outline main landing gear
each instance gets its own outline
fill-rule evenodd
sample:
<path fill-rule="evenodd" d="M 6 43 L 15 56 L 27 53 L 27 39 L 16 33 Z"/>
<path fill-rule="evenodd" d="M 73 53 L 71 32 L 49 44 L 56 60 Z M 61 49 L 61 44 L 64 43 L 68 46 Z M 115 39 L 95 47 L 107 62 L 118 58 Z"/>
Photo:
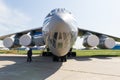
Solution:
<path fill-rule="evenodd" d="M 52 60 L 55 62 L 66 62 L 67 60 L 67 55 L 63 56 L 56 56 L 54 55 L 50 52 L 44 52 L 43 51 L 42 56 L 49 57 L 47 56 L 52 56 Z"/>
<path fill-rule="evenodd" d="M 50 56 L 54 55 L 50 52 L 44 52 L 43 51 L 42 56 L 47 56 L 45 57 Z"/>
<path fill-rule="evenodd" d="M 49 48 L 47 48 L 47 52 L 43 52 L 42 55 L 43 56 L 50 56 L 54 55 L 50 52 Z"/>
<path fill-rule="evenodd" d="M 63 56 L 58 56 L 54 55 L 50 52 L 43 52 L 42 56 L 52 56 L 52 60 L 55 62 L 66 62 L 67 61 L 67 57 L 76 57 L 76 52 L 69 52 L 67 55 Z"/>
<path fill-rule="evenodd" d="M 58 56 L 54 55 L 50 52 L 49 53 L 49 49 L 47 49 L 47 52 L 43 52 L 42 55 L 43 56 L 52 56 L 52 60 L 55 62 L 66 62 L 67 61 L 67 57 L 76 57 L 76 52 L 72 52 L 72 48 L 71 48 L 67 55 L 62 56 Z"/>
<path fill-rule="evenodd" d="M 72 48 L 71 47 L 67 55 L 69 57 L 76 57 L 76 52 L 72 52 Z"/>
<path fill-rule="evenodd" d="M 70 57 L 76 57 L 76 52 L 68 52 L 67 56 Z"/>
<path fill-rule="evenodd" d="M 67 55 L 63 56 L 57 56 L 53 55 L 53 61 L 56 62 L 66 62 L 67 61 L 67 57 L 76 57 L 76 52 L 69 52 Z"/>
<path fill-rule="evenodd" d="M 56 62 L 66 62 L 67 60 L 67 55 L 63 56 L 59 56 L 61 57 L 53 55 L 53 61 Z"/>

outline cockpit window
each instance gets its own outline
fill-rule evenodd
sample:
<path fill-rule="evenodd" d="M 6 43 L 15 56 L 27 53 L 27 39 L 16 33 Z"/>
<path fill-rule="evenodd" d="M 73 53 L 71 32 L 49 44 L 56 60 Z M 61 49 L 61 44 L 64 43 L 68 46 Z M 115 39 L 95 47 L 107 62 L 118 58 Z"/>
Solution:
<path fill-rule="evenodd" d="M 55 9 L 51 11 L 46 17 L 46 18 L 54 15 L 56 11 Z"/>
<path fill-rule="evenodd" d="M 50 12 L 52 13 L 56 12 L 56 9 L 54 9 Z"/>
<path fill-rule="evenodd" d="M 70 14 L 72 13 L 70 12 L 64 8 L 57 8 L 53 10 L 46 16 L 46 18 L 52 16 L 56 13 L 61 12 L 66 12 Z"/>
<path fill-rule="evenodd" d="M 54 14 L 50 13 L 46 16 L 46 18 L 52 16 Z"/>
<path fill-rule="evenodd" d="M 59 39 L 62 39 L 62 33 L 59 33 Z"/>
<path fill-rule="evenodd" d="M 55 32 L 54 35 L 53 35 L 55 40 L 65 40 L 71 35 L 68 33 L 62 32 L 64 33 L 60 32 Z"/>
<path fill-rule="evenodd" d="M 54 35 L 54 39 L 56 39 L 57 41 L 58 32 L 55 32 Z"/>
<path fill-rule="evenodd" d="M 63 44 L 69 44 L 70 40 L 71 42 L 71 37 L 75 36 L 73 35 L 69 32 L 51 32 L 50 35 L 50 40 L 49 40 L 51 44 L 51 46 L 53 46 L 55 48 L 62 48 L 67 47 Z"/>
<path fill-rule="evenodd" d="M 67 35 L 64 31 L 63 33 L 63 39 L 65 40 L 67 37 Z"/>

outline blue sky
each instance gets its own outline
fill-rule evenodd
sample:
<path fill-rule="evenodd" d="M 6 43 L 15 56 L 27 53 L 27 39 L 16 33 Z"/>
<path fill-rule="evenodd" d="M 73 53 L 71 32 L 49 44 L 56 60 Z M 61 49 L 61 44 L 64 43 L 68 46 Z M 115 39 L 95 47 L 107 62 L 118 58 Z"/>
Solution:
<path fill-rule="evenodd" d="M 68 10 L 75 16 L 80 28 L 96 31 L 107 34 L 120 37 L 120 4 L 120 0 L 0 0 L 0 30 L 1 28 L 0 35 L 2 35 L 7 34 L 28 29 L 37 27 L 42 26 L 44 18 L 52 9 L 57 8 L 65 8 Z"/>

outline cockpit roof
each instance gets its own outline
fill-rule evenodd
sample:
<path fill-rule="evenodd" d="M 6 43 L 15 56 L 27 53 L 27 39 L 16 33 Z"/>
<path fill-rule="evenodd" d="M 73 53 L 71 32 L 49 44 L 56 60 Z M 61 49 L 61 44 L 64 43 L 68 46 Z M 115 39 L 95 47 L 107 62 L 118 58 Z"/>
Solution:
<path fill-rule="evenodd" d="M 68 11 L 64 8 L 55 8 L 57 9 L 53 9 L 46 17 L 49 17 L 57 13 L 64 12 L 71 14 L 72 13 Z"/>

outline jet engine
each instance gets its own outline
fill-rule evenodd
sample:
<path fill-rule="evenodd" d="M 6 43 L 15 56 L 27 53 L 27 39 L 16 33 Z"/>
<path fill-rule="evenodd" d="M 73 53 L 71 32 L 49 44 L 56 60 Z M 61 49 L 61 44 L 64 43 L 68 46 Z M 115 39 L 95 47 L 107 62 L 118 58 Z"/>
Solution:
<path fill-rule="evenodd" d="M 101 36 L 100 38 L 100 42 L 98 46 L 99 48 L 106 49 L 110 49 L 114 47 L 115 45 L 115 40 L 112 38 L 105 36 Z"/>
<path fill-rule="evenodd" d="M 19 40 L 20 45 L 25 46 L 34 46 L 34 43 L 31 35 L 29 34 L 25 34 L 21 36 Z"/>
<path fill-rule="evenodd" d="M 41 35 L 35 35 L 25 34 L 21 36 L 19 40 L 20 44 L 20 45 L 25 46 L 36 46 L 34 45 L 38 46 L 42 46 L 45 45 L 43 38 Z"/>
<path fill-rule="evenodd" d="M 84 37 L 83 41 L 83 45 L 86 47 L 93 47 L 98 45 L 99 43 L 99 39 L 96 35 L 90 34 L 86 34 Z"/>
<path fill-rule="evenodd" d="M 12 47 L 16 48 L 14 47 L 20 47 L 19 42 L 18 36 L 12 35 L 14 36 L 8 37 L 6 37 L 3 41 L 3 45 L 7 48 L 14 48 Z"/>
<path fill-rule="evenodd" d="M 3 45 L 7 48 L 9 48 L 13 46 L 14 44 L 14 38 L 8 37 L 3 40 Z"/>

